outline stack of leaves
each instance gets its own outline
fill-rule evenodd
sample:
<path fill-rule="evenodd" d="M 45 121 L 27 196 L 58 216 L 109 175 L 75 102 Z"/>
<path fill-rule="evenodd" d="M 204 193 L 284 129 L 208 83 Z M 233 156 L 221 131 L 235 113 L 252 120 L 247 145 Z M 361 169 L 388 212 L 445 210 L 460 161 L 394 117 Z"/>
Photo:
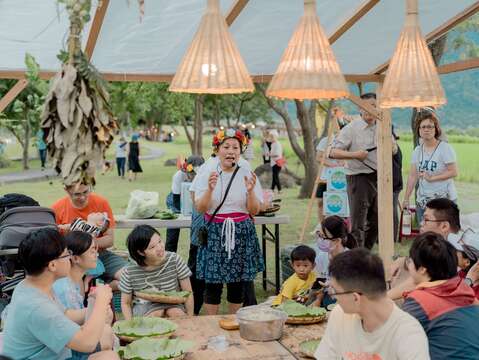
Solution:
<path fill-rule="evenodd" d="M 314 355 L 321 341 L 321 339 L 310 339 L 312 340 L 307 340 L 300 343 L 299 347 L 301 354 L 308 357 L 315 358 Z"/>
<path fill-rule="evenodd" d="M 183 340 L 179 338 L 173 339 L 156 339 L 142 338 L 144 339 L 137 340 L 126 346 L 119 349 L 119 355 L 124 359 L 147 360 L 167 360 L 176 358 L 186 353 L 194 344 L 193 342 Z"/>
<path fill-rule="evenodd" d="M 161 211 L 154 217 L 156 217 L 162 220 L 168 220 L 177 219 L 179 215 L 170 210 L 163 210 L 165 211 Z"/>
<path fill-rule="evenodd" d="M 310 306 L 306 306 L 295 301 L 291 300 L 287 300 L 277 307 L 277 308 L 285 312 L 290 317 L 314 317 L 325 316 L 327 312 L 326 309 L 318 307 Z"/>
<path fill-rule="evenodd" d="M 81 49 L 80 35 L 86 23 L 90 20 L 91 0 L 57 0 L 66 5 L 70 20 L 70 31 L 68 45 L 68 53 L 62 52 L 59 57 L 64 61 L 61 71 L 52 79 L 41 120 L 41 125 L 47 145 L 49 155 L 53 160 L 54 167 L 61 174 L 64 184 L 68 186 L 80 182 L 87 184 L 95 184 L 94 176 L 96 169 L 103 161 L 106 150 L 112 142 L 117 126 L 109 105 L 109 95 L 106 88 L 106 84 L 93 67 Z"/>
<path fill-rule="evenodd" d="M 114 333 L 119 336 L 138 337 L 138 338 L 147 337 L 164 336 L 173 333 L 177 328 L 176 324 L 166 319 L 153 317 L 140 317 L 127 320 L 117 321 L 113 326 Z"/>

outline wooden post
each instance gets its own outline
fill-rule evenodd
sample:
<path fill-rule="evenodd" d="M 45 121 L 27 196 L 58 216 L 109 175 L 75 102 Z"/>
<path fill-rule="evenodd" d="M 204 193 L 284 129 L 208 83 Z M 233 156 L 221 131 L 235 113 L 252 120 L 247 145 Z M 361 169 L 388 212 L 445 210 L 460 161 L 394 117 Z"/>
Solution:
<path fill-rule="evenodd" d="M 379 253 L 384 263 L 386 274 L 386 279 L 390 278 L 389 270 L 392 263 L 392 258 L 394 254 L 394 239 L 393 206 L 393 189 L 392 166 L 392 124 L 390 110 L 382 110 L 382 121 L 377 122 L 377 167 L 378 215 L 378 231 Z M 383 85 L 379 84 L 377 94 L 380 98 Z"/>
<path fill-rule="evenodd" d="M 4 111 L 7 106 L 26 88 L 28 84 L 28 80 L 24 79 L 21 79 L 9 90 L 7 94 L 5 94 L 3 98 L 0 99 L 0 113 Z"/>

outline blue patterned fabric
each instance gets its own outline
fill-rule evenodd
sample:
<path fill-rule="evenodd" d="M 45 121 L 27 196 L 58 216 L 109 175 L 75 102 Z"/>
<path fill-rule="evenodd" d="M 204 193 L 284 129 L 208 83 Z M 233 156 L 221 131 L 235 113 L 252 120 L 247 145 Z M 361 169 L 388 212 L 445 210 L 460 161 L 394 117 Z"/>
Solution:
<path fill-rule="evenodd" d="M 198 237 L 198 231 L 203 224 L 204 226 L 205 222 L 204 217 L 202 213 L 199 213 L 193 206 L 191 218 L 192 220 L 191 226 L 190 237 L 191 244 L 196 245 L 194 246 L 199 246 Z"/>
<path fill-rule="evenodd" d="M 171 191 L 167 196 L 165 200 L 165 201 L 167 208 L 175 213 L 181 213 L 181 212 L 180 208 L 175 205 L 174 196 L 174 195 Z"/>
<path fill-rule="evenodd" d="M 208 228 L 208 242 L 206 246 L 199 246 L 197 262 L 197 279 L 204 279 L 206 283 L 225 283 L 245 281 L 251 281 L 255 279 L 257 273 L 264 270 L 264 265 L 254 223 L 250 218 L 244 221 L 235 223 L 235 228 L 236 246 L 229 261 L 225 249 L 221 245 L 221 230 L 224 223 L 211 223 Z"/>

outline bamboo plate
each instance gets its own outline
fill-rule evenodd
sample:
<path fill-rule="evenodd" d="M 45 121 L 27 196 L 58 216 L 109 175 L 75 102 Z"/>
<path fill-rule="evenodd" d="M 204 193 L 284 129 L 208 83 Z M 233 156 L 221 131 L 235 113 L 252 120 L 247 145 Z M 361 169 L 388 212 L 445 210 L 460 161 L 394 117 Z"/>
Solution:
<path fill-rule="evenodd" d="M 321 322 L 325 320 L 326 320 L 327 316 L 325 315 L 320 315 L 322 316 L 310 317 L 288 317 L 286 321 L 286 324 L 297 325 L 302 325 L 313 324 Z"/>
<path fill-rule="evenodd" d="M 174 335 L 174 331 L 170 332 L 165 334 L 152 336 L 131 336 L 115 334 L 120 340 L 130 343 L 136 340 L 138 340 L 144 337 L 153 338 L 157 339 L 165 337 L 170 337 L 173 333 Z"/>
<path fill-rule="evenodd" d="M 135 296 L 136 296 L 144 300 L 145 300 L 158 303 L 171 304 L 183 304 L 186 302 L 187 298 L 178 296 L 168 296 L 156 294 L 137 292 L 136 291 Z"/>

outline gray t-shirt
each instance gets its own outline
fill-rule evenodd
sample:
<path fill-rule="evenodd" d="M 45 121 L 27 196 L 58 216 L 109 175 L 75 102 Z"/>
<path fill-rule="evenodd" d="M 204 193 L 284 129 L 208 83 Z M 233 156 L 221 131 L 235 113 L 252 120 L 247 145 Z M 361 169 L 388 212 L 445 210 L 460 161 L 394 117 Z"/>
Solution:
<path fill-rule="evenodd" d="M 352 152 L 355 151 L 372 149 L 376 147 L 376 123 L 372 124 L 369 124 L 361 118 L 354 120 L 346 126 L 340 131 L 331 147 Z M 353 159 L 346 161 L 345 169 L 346 175 L 354 175 L 374 172 L 377 167 L 377 151 L 373 150 L 368 153 L 368 157 L 363 162 L 359 160 Z"/>
<path fill-rule="evenodd" d="M 411 164 L 415 164 L 417 172 L 425 172 L 432 176 L 442 174 L 446 169 L 448 164 L 456 163 L 456 155 L 454 150 L 449 143 L 441 141 L 435 150 L 429 151 L 426 150 L 423 145 L 417 146 L 413 152 L 411 160 Z M 419 184 L 417 198 L 419 203 L 428 199 L 443 197 L 446 197 L 452 200 L 457 200 L 457 193 L 453 178 L 445 180 L 430 182 L 424 179 L 419 179 Z"/>

